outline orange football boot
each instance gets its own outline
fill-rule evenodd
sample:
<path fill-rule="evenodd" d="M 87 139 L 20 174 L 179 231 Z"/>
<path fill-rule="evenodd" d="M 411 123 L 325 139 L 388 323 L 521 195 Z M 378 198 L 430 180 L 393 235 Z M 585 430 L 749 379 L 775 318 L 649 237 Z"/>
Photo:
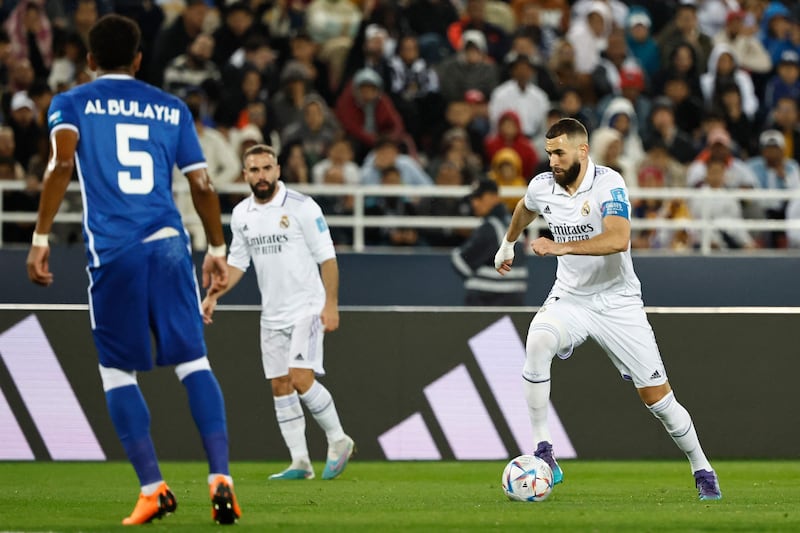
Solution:
<path fill-rule="evenodd" d="M 212 519 L 219 524 L 233 524 L 241 517 L 241 510 L 237 502 L 235 494 L 232 487 L 223 475 L 218 475 L 210 485 L 210 495 L 212 503 Z"/>
<path fill-rule="evenodd" d="M 122 525 L 136 525 L 148 523 L 157 518 L 159 519 L 168 514 L 170 514 L 176 510 L 177 504 L 175 497 L 168 487 L 165 482 L 162 482 L 154 493 L 148 496 L 141 493 L 132 514 L 122 521 Z"/>

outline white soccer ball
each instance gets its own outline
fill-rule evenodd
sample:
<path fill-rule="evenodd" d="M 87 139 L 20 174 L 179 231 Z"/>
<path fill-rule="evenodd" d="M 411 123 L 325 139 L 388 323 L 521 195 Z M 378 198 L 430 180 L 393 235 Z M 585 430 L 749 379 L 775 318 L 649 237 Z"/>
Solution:
<path fill-rule="evenodd" d="M 553 477 L 551 468 L 544 460 L 532 455 L 521 455 L 511 460 L 506 466 L 503 472 L 501 482 L 503 491 L 509 499 L 514 501 L 537 502 L 547 499 L 553 489 Z"/>

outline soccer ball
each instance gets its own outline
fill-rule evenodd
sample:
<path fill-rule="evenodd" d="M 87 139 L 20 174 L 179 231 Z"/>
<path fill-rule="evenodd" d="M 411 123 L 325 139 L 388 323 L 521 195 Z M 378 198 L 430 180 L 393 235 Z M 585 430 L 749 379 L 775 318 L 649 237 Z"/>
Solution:
<path fill-rule="evenodd" d="M 545 500 L 551 493 L 553 486 L 553 477 L 551 469 L 544 460 L 532 455 L 521 455 L 511 460 L 506 466 L 503 472 L 501 482 L 502 490 L 509 499 L 515 501 L 536 502 Z"/>

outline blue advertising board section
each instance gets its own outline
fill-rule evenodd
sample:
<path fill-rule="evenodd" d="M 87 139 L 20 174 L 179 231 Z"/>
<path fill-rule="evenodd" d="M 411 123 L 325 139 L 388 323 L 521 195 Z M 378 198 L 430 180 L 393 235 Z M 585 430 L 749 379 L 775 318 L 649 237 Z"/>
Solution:
<path fill-rule="evenodd" d="M 658 256 L 634 255 L 634 266 L 642 282 L 645 303 L 649 306 L 681 307 L 760 306 L 800 306 L 800 285 L 797 281 L 797 273 L 800 268 L 800 255 L 766 256 Z M 458 306 L 463 304 L 464 292 L 461 280 L 451 265 L 449 253 L 416 252 L 399 254 L 340 254 L 341 286 L 340 303 L 344 305 Z M 0 303 L 49 303 L 72 304 L 87 303 L 86 256 L 81 246 L 68 247 L 54 247 L 51 253 L 51 269 L 56 277 L 53 285 L 46 289 L 34 286 L 28 281 L 25 268 L 26 249 L 0 249 Z M 543 302 L 554 280 L 556 265 L 556 258 L 541 258 L 528 256 L 530 275 L 526 305 L 537 306 Z M 251 273 L 222 302 L 229 305 L 259 305 L 259 294 L 254 277 Z M 195 262 L 199 265 L 203 258 L 198 255 Z"/>
<path fill-rule="evenodd" d="M 523 362 L 523 339 L 531 317 L 529 312 L 502 313 L 461 310 L 391 310 L 377 311 L 343 310 L 340 330 L 326 337 L 325 354 L 327 376 L 322 380 L 334 395 L 345 430 L 357 440 L 360 459 L 499 459 L 530 451 L 519 373 Z M 785 416 L 787 407 L 794 404 L 795 377 L 800 374 L 800 359 L 795 356 L 797 314 L 659 313 L 650 315 L 675 393 L 691 414 L 708 455 L 713 458 L 799 458 L 800 427 Z M 0 312 L 0 430 L 4 436 L 0 459 L 124 459 L 124 455 L 107 416 L 86 309 L 11 309 L 7 305 Z M 561 454 L 572 449 L 580 459 L 682 458 L 659 422 L 643 407 L 630 383 L 622 380 L 603 352 L 590 340 L 566 361 L 554 360 L 552 402 L 558 416 Z M 226 399 L 233 460 L 278 460 L 289 458 L 275 422 L 270 388 L 263 377 L 258 346 L 258 310 L 233 310 L 222 307 L 207 331 L 208 352 Z M 191 420 L 184 391 L 170 368 L 139 375 L 139 382 L 150 405 L 154 438 L 161 459 L 202 460 L 202 447 Z M 320 465 L 327 449 L 324 436 L 309 416 L 307 434 L 312 458 Z M 34 373 L 19 370 L 26 362 L 36 361 Z M 58 391 L 63 400 L 53 401 L 51 391 Z"/>

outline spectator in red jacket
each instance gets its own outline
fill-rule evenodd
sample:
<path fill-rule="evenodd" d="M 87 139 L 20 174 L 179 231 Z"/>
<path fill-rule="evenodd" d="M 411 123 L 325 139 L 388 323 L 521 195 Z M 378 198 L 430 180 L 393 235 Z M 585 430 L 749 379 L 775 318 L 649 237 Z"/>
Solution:
<path fill-rule="evenodd" d="M 515 111 L 508 110 L 500 115 L 496 129 L 496 133 L 487 137 L 484 144 L 484 150 L 486 154 L 487 160 L 491 161 L 497 152 L 503 148 L 513 149 L 520 157 L 522 164 L 522 172 L 527 181 L 532 178 L 538 163 L 538 157 L 530 141 L 523 135 L 519 118 Z"/>
<path fill-rule="evenodd" d="M 405 131 L 402 119 L 390 99 L 383 91 L 382 80 L 379 74 L 370 68 L 364 68 L 357 72 L 350 83 L 345 87 L 336 104 L 335 113 L 347 135 L 353 140 L 355 152 L 359 161 L 373 148 L 379 136 L 387 136 L 394 139 L 399 139 L 405 136 Z"/>

